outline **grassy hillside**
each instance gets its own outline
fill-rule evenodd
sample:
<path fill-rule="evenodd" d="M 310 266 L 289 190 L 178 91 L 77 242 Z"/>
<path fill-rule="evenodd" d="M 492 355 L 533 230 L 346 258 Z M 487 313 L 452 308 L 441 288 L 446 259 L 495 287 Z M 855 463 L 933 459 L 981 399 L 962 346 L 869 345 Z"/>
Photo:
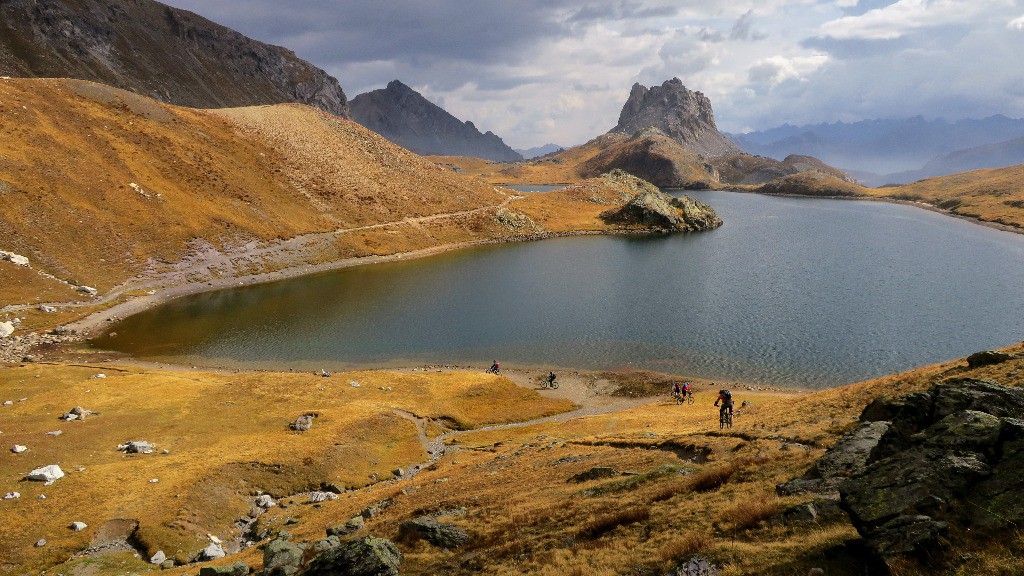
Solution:
<path fill-rule="evenodd" d="M 722 574 L 806 574 L 812 566 L 837 576 L 863 573 L 851 542 L 858 534 L 842 516 L 811 524 L 772 526 L 763 521 L 785 508 L 810 500 L 810 496 L 777 497 L 774 486 L 800 474 L 848 429 L 871 398 L 926 389 L 932 382 L 955 376 L 988 377 L 1009 385 L 1022 386 L 1024 358 L 973 370 L 959 360 L 827 391 L 804 393 L 734 388 L 736 402 L 745 402 L 732 430 L 718 431 L 713 385 L 698 384 L 695 404 L 680 406 L 657 397 L 614 412 L 586 409 L 556 421 L 542 420 L 525 427 L 475 428 L 496 422 L 523 420 L 571 410 L 570 402 L 543 397 L 501 378 L 475 373 L 347 373 L 327 379 L 312 375 L 261 373 L 215 374 L 76 365 L 36 365 L 0 370 L 0 394 L 16 401 L 5 409 L 4 437 L 31 450 L 0 460 L 0 491 L 21 491 L 21 499 L 4 501 L 8 548 L 0 551 L 0 572 L 19 573 L 55 566 L 101 537 L 112 518 L 139 521 L 134 543 L 146 555 L 159 549 L 183 559 L 205 545 L 207 532 L 229 542 L 240 535 L 234 520 L 246 516 L 260 491 L 284 499 L 256 520 L 253 530 L 267 537 L 285 529 L 298 541 L 312 541 L 372 504 L 381 510 L 360 533 L 395 539 L 400 522 L 428 513 L 463 527 L 472 535 L 468 546 L 449 552 L 422 542 L 404 545 L 403 574 L 664 574 L 672 565 L 698 552 L 722 567 Z M 1024 570 L 1019 536 L 962 546 L 946 571 L 902 565 L 900 575 L 1014 572 Z M 58 570 L 111 575 L 152 569 L 132 557 L 132 551 L 115 549 L 74 558 Z M 52 486 L 17 481 L 29 468 L 58 462 L 69 474 Z M 348 490 L 337 499 L 313 506 L 304 492 L 332 482 Z M 158 443 L 154 454 L 123 456 L 114 447 L 129 438 Z M 215 563 L 261 565 L 262 551 L 254 546 Z M 77 404 L 100 413 L 81 422 L 58 422 L 56 416 Z M 446 432 L 447 453 L 432 461 L 422 441 Z M 287 429 L 287 423 L 304 413 L 317 413 L 312 429 L 301 434 Z M 427 465 L 418 475 L 390 481 L 392 470 L 418 462 Z M 596 467 L 613 468 L 610 477 L 582 480 L 573 478 Z M 73 520 L 90 524 L 82 533 L 65 528 Z M 165 572 L 172 575 L 195 574 L 195 565 Z M 42 549 L 31 546 L 40 537 L 49 541 Z M 1024 353 L 1024 343 L 1004 351 Z"/>
<path fill-rule="evenodd" d="M 901 186 L 871 189 L 870 194 L 889 196 L 899 199 L 923 202 L 951 212 L 955 214 L 1004 225 L 1024 231 L 1024 164 L 1003 168 L 979 170 L 924 180 Z"/>

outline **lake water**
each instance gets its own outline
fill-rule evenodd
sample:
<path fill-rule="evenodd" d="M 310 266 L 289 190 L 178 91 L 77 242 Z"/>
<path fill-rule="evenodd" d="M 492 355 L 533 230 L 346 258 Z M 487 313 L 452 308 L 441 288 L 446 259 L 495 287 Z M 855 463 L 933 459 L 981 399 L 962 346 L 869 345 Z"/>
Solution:
<path fill-rule="evenodd" d="M 125 351 L 142 358 L 213 365 L 313 369 L 471 362 L 483 367 L 496 357 L 507 367 L 519 364 L 590 368 L 634 367 L 713 378 L 822 388 L 857 381 L 1024 340 L 1024 237 L 903 205 L 835 200 L 782 198 L 735 193 L 702 191 L 688 193 L 712 205 L 726 222 L 719 230 L 689 235 L 579 237 L 473 248 L 423 259 L 347 269 L 302 278 L 193 296 L 127 319 L 114 327 L 117 337 L 97 339 L 95 346 Z"/>

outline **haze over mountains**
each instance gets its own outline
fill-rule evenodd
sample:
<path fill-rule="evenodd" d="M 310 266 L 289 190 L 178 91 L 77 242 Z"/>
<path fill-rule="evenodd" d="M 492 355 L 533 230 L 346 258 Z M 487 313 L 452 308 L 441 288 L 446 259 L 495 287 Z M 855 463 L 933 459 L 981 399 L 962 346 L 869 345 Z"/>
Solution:
<path fill-rule="evenodd" d="M 498 161 L 517 161 L 523 159 L 522 155 L 508 147 L 500 138 L 491 132 L 481 133 L 471 121 L 463 122 L 400 81 L 394 80 L 385 88 L 358 95 L 351 102 L 353 120 L 409 150 L 423 155 L 460 156 L 476 157 Z"/>
<path fill-rule="evenodd" d="M 53 0 L 6 0 L 0 3 L 0 70 L 6 75 L 20 77 L 63 77 L 89 80 L 136 92 L 171 104 L 199 108 L 211 108 L 291 102 L 306 103 L 347 119 L 350 115 L 347 98 L 337 80 L 287 49 L 262 43 L 187 11 L 172 8 L 156 2 L 124 0 L 83 0 L 72 2 Z"/>
<path fill-rule="evenodd" d="M 968 119 L 950 123 L 941 118 L 929 121 L 919 117 L 902 120 L 867 120 L 851 123 L 839 123 L 798 126 L 786 125 L 763 131 L 729 135 L 732 140 L 748 152 L 780 159 L 793 153 L 813 155 L 832 165 L 848 170 L 865 183 L 871 185 L 909 182 L 917 179 L 988 167 L 1000 167 L 1024 162 L 1024 155 L 1016 153 L 1013 140 L 1024 136 L 1024 119 L 1013 119 L 998 115 L 979 120 Z"/>

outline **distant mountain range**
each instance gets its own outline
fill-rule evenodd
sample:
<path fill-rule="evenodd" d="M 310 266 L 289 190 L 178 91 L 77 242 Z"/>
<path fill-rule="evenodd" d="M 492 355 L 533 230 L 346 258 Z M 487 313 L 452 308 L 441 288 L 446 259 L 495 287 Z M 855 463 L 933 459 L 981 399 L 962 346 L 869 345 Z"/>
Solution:
<path fill-rule="evenodd" d="M 0 5 L 0 75 L 16 77 L 57 77 L 89 80 L 135 92 L 167 103 L 198 108 L 217 108 L 292 102 L 306 103 L 347 119 L 350 115 L 347 98 L 336 79 L 286 49 L 259 42 L 195 14 L 151 1 L 127 0 L 1 0 Z"/>
<path fill-rule="evenodd" d="M 763 131 L 729 135 L 732 141 L 748 152 L 780 159 L 792 154 L 812 155 L 832 165 L 842 167 L 864 180 L 886 180 L 887 176 L 919 169 L 932 162 L 946 162 L 954 159 L 939 157 L 952 153 L 1024 137 L 1024 120 L 998 115 L 979 120 L 968 119 L 950 123 L 942 118 L 928 121 L 920 116 L 902 120 L 868 120 L 852 123 L 838 123 L 797 126 L 787 125 Z M 997 148 L 971 153 L 976 158 L 990 152 L 999 157 Z M 957 170 L 951 167 L 949 173 Z"/>
<path fill-rule="evenodd" d="M 501 138 L 491 132 L 481 133 L 471 121 L 463 122 L 400 81 L 394 80 L 385 88 L 358 95 L 351 102 L 353 119 L 357 122 L 397 144 L 422 155 L 460 156 L 475 157 L 498 161 L 522 161 L 523 157 L 504 143 Z"/>
<path fill-rule="evenodd" d="M 525 158 L 524 159 L 528 160 L 564 150 L 570 147 L 566 146 L 563 146 L 551 143 L 549 143 L 542 146 L 525 149 L 513 149 Z"/>

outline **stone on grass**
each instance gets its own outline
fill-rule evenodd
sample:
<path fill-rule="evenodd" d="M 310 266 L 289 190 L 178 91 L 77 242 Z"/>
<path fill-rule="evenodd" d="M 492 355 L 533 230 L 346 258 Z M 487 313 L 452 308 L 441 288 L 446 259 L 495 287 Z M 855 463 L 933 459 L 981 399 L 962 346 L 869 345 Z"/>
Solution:
<path fill-rule="evenodd" d="M 88 286 L 82 285 L 77 288 L 78 292 L 92 296 L 96 296 L 98 293 L 98 289 Z"/>
<path fill-rule="evenodd" d="M 268 509 L 277 505 L 274 500 L 269 494 L 264 494 L 259 496 L 256 500 L 255 504 L 259 507 L 264 509 Z"/>
<path fill-rule="evenodd" d="M 81 531 L 88 527 L 86 523 L 78 521 L 70 523 L 69 528 L 74 531 Z"/>
<path fill-rule="evenodd" d="M 282 534 L 267 544 L 263 553 L 264 576 L 292 576 L 297 573 L 301 565 L 304 549 L 303 545 L 289 541 L 286 534 Z"/>
<path fill-rule="evenodd" d="M 667 576 L 719 576 L 720 573 L 717 567 L 709 560 L 701 556 L 693 556 L 686 562 L 669 572 Z"/>
<path fill-rule="evenodd" d="M 199 576 L 246 576 L 249 572 L 249 565 L 243 562 L 237 562 L 227 566 L 205 566 L 200 569 Z"/>
<path fill-rule="evenodd" d="M 150 563 L 156 565 L 160 565 L 167 560 L 166 554 L 162 550 L 158 550 L 149 560 Z"/>
<path fill-rule="evenodd" d="M 331 500 L 335 500 L 339 497 L 336 494 L 328 492 L 316 491 L 311 493 L 310 492 L 310 497 L 307 503 L 315 504 L 320 503 Z"/>
<path fill-rule="evenodd" d="M 575 475 L 568 480 L 577 483 L 614 477 L 620 475 L 620 472 L 613 468 L 602 466 L 597 466 Z"/>
<path fill-rule="evenodd" d="M 46 313 L 54 313 L 58 311 L 55 307 L 49 306 L 45 304 L 41 304 L 38 306 L 38 310 L 39 310 Z"/>
<path fill-rule="evenodd" d="M 213 560 L 221 558 L 227 555 L 221 545 L 216 543 L 212 543 L 203 550 L 200 555 L 203 560 Z"/>
<path fill-rule="evenodd" d="M 422 539 L 435 546 L 447 549 L 452 549 L 463 545 L 469 541 L 469 536 L 465 530 L 450 523 L 442 523 L 429 516 L 422 516 L 413 520 L 405 521 L 400 525 L 399 534 L 399 541 L 412 542 Z"/>
<path fill-rule="evenodd" d="M 11 448 L 11 452 L 16 453 L 14 454 L 19 454 L 27 451 L 28 449 L 26 446 L 22 445 L 15 445 Z"/>
<path fill-rule="evenodd" d="M 361 529 L 364 525 L 364 518 L 361 516 L 356 516 L 343 524 L 327 528 L 327 534 L 330 536 L 342 536 L 354 533 Z"/>
<path fill-rule="evenodd" d="M 127 454 L 139 453 L 140 454 L 148 454 L 153 452 L 157 445 L 151 444 L 146 441 L 128 441 L 116 447 L 118 450 Z"/>
<path fill-rule="evenodd" d="M 12 322 L 8 321 L 9 322 L 0 322 L 0 338 L 5 338 L 13 334 L 15 330 L 14 326 Z"/>
<path fill-rule="evenodd" d="M 967 357 L 968 366 L 971 368 L 976 368 L 984 366 L 998 364 L 1014 358 L 1013 355 L 995 351 L 988 350 L 975 353 Z"/>
<path fill-rule="evenodd" d="M 399 572 L 402 556 L 395 544 L 385 539 L 366 537 L 323 551 L 312 560 L 304 576 L 397 576 Z"/>
<path fill-rule="evenodd" d="M 309 430 L 312 426 L 315 415 L 310 414 L 306 414 L 298 418 L 290 424 L 290 429 L 297 431 L 305 431 Z"/>
<path fill-rule="evenodd" d="M 4 499 L 17 499 L 21 496 L 19 492 L 9 492 L 4 495 Z"/>
<path fill-rule="evenodd" d="M 45 539 L 41 539 L 36 542 L 34 546 L 38 548 L 40 548 L 46 546 L 47 542 Z"/>
<path fill-rule="evenodd" d="M 25 477 L 26 480 L 35 481 L 41 481 L 47 483 L 51 483 L 64 476 L 64 473 L 58 465 L 50 465 L 33 470 Z"/>
<path fill-rule="evenodd" d="M 29 267 L 29 259 L 26 257 L 12 252 L 4 251 L 0 251 L 0 259 L 10 262 L 17 265 L 22 266 Z"/>

